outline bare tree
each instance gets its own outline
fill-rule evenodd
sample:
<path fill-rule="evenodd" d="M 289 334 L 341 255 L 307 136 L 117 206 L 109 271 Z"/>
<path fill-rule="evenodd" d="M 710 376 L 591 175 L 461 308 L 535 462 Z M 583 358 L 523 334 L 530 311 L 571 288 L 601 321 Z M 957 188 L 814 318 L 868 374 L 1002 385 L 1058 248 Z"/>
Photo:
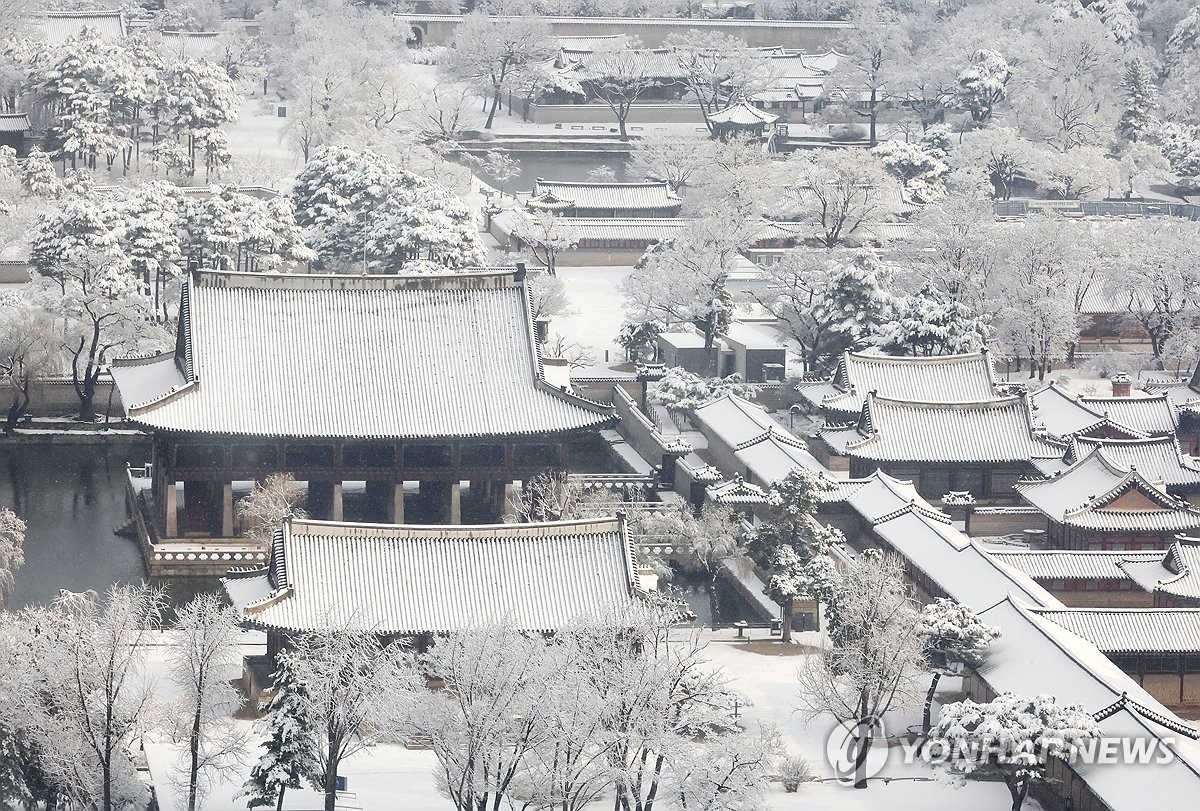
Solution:
<path fill-rule="evenodd" d="M 248 537 L 256 542 L 265 544 L 270 542 L 276 530 L 286 517 L 305 518 L 306 514 L 302 508 L 304 496 L 297 486 L 293 476 L 288 473 L 270 474 L 264 481 L 256 483 L 252 491 L 238 502 L 237 513 Z"/>
<path fill-rule="evenodd" d="M 299 714 L 311 720 L 312 750 L 319 779 L 315 785 L 325 796 L 324 811 L 334 811 L 337 800 L 337 780 L 339 767 L 346 758 L 373 745 L 380 736 L 395 728 L 395 717 L 405 712 L 418 686 L 410 652 L 398 643 L 382 646 L 374 634 L 347 629 L 344 625 L 350 618 L 337 618 L 344 624 L 306 634 L 297 640 L 290 664 L 294 680 L 301 688 L 296 697 L 304 705 Z"/>
<path fill-rule="evenodd" d="M 640 40 L 633 36 L 619 47 L 595 51 L 584 63 L 584 74 L 580 78 L 581 83 L 592 95 L 605 103 L 617 118 L 620 140 L 628 140 L 626 125 L 633 106 L 646 91 L 672 80 L 658 75 L 663 72 L 655 67 L 662 61 L 660 55 L 653 51 L 642 50 Z"/>
<path fill-rule="evenodd" d="M 154 691 L 142 668 L 149 635 L 160 623 L 163 606 L 161 593 L 146 585 L 114 586 L 100 602 L 92 595 L 72 595 L 77 599 L 57 601 L 42 620 L 34 640 L 39 689 L 35 695 L 26 697 L 44 768 L 65 796 L 82 805 L 104 811 L 116 811 L 140 800 L 144 790 L 136 779 L 128 747 L 138 733 Z"/>
<path fill-rule="evenodd" d="M 922 640 L 918 630 L 919 615 L 908 590 L 900 560 L 891 555 L 870 554 L 844 572 L 840 591 L 828 602 L 827 617 L 831 645 L 807 660 L 798 672 L 804 709 L 811 719 L 827 712 L 844 722 L 853 722 L 853 763 L 856 788 L 867 788 L 866 761 L 880 720 L 894 705 L 912 703 L 919 694 L 917 679 L 923 663 Z"/>
<path fill-rule="evenodd" d="M 545 732 L 542 720 L 548 708 L 536 699 L 551 675 L 544 669 L 543 642 L 539 637 L 522 634 L 504 625 L 494 624 L 458 632 L 437 642 L 419 660 L 426 677 L 440 679 L 446 689 L 440 693 L 428 695 L 417 717 L 417 728 L 429 737 L 439 764 L 438 782 L 459 811 L 483 811 L 500 808 Z"/>
<path fill-rule="evenodd" d="M 550 212 L 538 212 L 533 214 L 519 214 L 514 224 L 512 234 L 521 242 L 528 246 L 536 259 L 544 265 L 548 274 L 555 276 L 558 253 L 572 249 L 580 242 L 580 230 L 567 218 L 556 215 Z"/>
<path fill-rule="evenodd" d="M 717 590 L 718 580 L 727 560 L 746 556 L 745 534 L 736 515 L 726 506 L 707 504 L 698 515 L 693 515 L 687 504 L 674 511 L 650 514 L 642 521 L 641 532 L 661 543 L 687 550 L 692 563 L 707 576 L 711 624 L 715 628 L 721 620 Z"/>
<path fill-rule="evenodd" d="M 451 74 L 471 82 L 490 96 L 490 103 L 484 128 L 490 130 L 505 92 L 514 88 L 521 76 L 522 71 L 531 65 L 549 58 L 553 51 L 548 23 L 542 18 L 536 15 L 493 17 L 479 11 L 465 16 L 456 28 L 454 48 L 447 64 Z"/>
<path fill-rule="evenodd" d="M 781 196 L 812 228 L 813 236 L 826 247 L 839 246 L 858 233 L 866 226 L 894 219 L 900 212 L 900 190 L 896 181 L 873 154 L 862 150 L 836 149 L 813 153 L 800 151 L 789 159 Z"/>
<path fill-rule="evenodd" d="M 181 608 L 177 616 L 170 667 L 171 680 L 181 689 L 182 732 L 187 741 L 186 758 L 187 811 L 195 811 L 201 805 L 214 777 L 236 765 L 245 745 L 245 737 L 231 724 L 225 723 L 242 704 L 240 696 L 230 683 L 230 677 L 236 676 L 240 662 L 238 654 L 239 612 L 221 602 L 214 594 L 201 594 Z"/>
<path fill-rule="evenodd" d="M 647 132 L 633 143 L 630 171 L 649 179 L 666 182 L 673 193 L 680 194 L 690 181 L 710 164 L 713 156 L 713 140 L 701 137 L 680 137 L 675 134 L 655 129 Z"/>
<path fill-rule="evenodd" d="M 9 434 L 14 431 L 20 419 L 28 410 L 34 381 L 37 376 L 52 369 L 55 362 L 55 343 L 58 336 L 51 316 L 23 299 L 15 297 L 0 297 L 0 387 L 7 388 L 11 395 L 4 419 L 3 432 Z"/>

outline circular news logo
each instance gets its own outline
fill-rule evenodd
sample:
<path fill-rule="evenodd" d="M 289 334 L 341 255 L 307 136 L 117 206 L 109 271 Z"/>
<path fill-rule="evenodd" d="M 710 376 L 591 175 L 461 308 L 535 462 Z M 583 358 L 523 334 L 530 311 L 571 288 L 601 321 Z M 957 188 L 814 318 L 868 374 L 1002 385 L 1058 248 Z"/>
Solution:
<path fill-rule="evenodd" d="M 844 785 L 852 785 L 875 776 L 881 772 L 888 758 L 888 743 L 882 718 L 869 716 L 858 720 L 841 722 L 832 729 L 826 741 L 826 758 L 833 770 L 835 778 Z"/>

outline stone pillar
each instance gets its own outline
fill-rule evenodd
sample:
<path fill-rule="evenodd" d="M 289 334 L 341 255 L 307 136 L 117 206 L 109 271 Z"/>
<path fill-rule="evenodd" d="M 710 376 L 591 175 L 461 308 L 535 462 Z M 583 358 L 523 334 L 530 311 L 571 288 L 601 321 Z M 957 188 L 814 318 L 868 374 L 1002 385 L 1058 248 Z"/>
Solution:
<path fill-rule="evenodd" d="M 512 482 L 505 482 L 503 488 L 503 503 L 501 507 L 501 520 L 514 517 L 515 513 L 513 506 L 514 487 Z"/>
<path fill-rule="evenodd" d="M 234 512 L 233 491 L 231 482 L 226 482 L 222 484 L 222 526 L 221 533 L 222 537 L 232 537 L 234 534 Z"/>
<path fill-rule="evenodd" d="M 332 515 L 332 505 L 333 499 L 332 484 L 328 482 L 309 480 L 307 488 L 307 511 L 314 518 L 320 520 L 330 520 Z"/>
<path fill-rule="evenodd" d="M 164 488 L 164 535 L 169 538 L 178 536 L 178 521 L 177 488 L 175 480 L 166 480 Z"/>
<path fill-rule="evenodd" d="M 450 483 L 449 488 L 449 523 L 457 525 L 462 523 L 461 514 L 461 484 L 458 480 Z"/>
<path fill-rule="evenodd" d="M 343 486 L 341 481 L 336 481 L 332 483 L 332 495 L 331 516 L 330 520 L 335 521 L 343 521 Z"/>
<path fill-rule="evenodd" d="M 403 524 L 405 520 L 404 487 L 404 482 L 397 482 L 392 485 L 391 499 L 389 505 L 389 522 L 395 524 Z"/>

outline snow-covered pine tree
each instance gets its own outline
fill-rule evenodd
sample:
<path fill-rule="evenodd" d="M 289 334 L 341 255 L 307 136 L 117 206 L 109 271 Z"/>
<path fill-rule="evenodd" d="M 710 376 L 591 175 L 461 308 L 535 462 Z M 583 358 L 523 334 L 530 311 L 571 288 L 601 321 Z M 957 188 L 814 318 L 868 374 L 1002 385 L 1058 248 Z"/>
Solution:
<path fill-rule="evenodd" d="M 1124 98 L 1124 110 L 1118 124 L 1118 133 L 1129 141 L 1136 141 L 1146 137 L 1147 132 L 1153 129 L 1158 108 L 1158 91 L 1153 74 L 1148 65 L 1141 59 L 1132 59 L 1126 65 L 1120 88 Z"/>
<path fill-rule="evenodd" d="M 21 184 L 27 195 L 41 197 L 50 197 L 58 195 L 62 191 L 63 187 L 51 162 L 50 155 L 39 148 L 32 147 L 23 165 L 21 173 Z"/>
<path fill-rule="evenodd" d="M 895 302 L 892 319 L 882 325 L 879 330 L 881 349 L 898 354 L 910 353 L 915 356 L 927 356 L 980 351 L 988 337 L 989 329 L 967 304 L 955 300 L 928 283 L 913 295 L 902 297 Z"/>
<path fill-rule="evenodd" d="M 932 673 L 932 681 L 925 700 L 922 733 L 928 734 L 931 724 L 932 704 L 940 678 L 944 675 L 954 675 L 964 665 L 973 666 L 981 663 L 990 644 L 1002 634 L 999 627 L 986 625 L 969 606 L 946 598 L 939 598 L 923 607 L 917 632 L 924 638 L 926 669 Z"/>
<path fill-rule="evenodd" d="M 281 811 L 286 789 L 300 787 L 316 778 L 318 768 L 311 747 L 314 740 L 309 732 L 310 720 L 305 716 L 307 703 L 303 700 L 304 687 L 294 677 L 288 652 L 280 653 L 277 670 L 274 675 L 274 694 L 266 707 L 266 714 L 258 725 L 258 731 L 267 735 L 263 745 L 263 752 L 254 766 L 240 796 L 247 799 L 247 807 L 251 809 L 274 804 L 277 811 Z"/>

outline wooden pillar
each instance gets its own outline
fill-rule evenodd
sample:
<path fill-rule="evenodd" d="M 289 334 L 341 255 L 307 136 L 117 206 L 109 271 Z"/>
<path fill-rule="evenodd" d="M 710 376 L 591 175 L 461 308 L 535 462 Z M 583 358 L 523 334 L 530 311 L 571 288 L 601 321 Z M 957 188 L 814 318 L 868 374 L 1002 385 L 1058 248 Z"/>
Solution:
<path fill-rule="evenodd" d="M 457 525 L 462 523 L 461 516 L 461 482 L 455 481 L 450 483 L 449 488 L 449 523 Z"/>
<path fill-rule="evenodd" d="M 222 485 L 222 514 L 221 533 L 222 537 L 232 537 L 234 534 L 234 510 L 232 482 L 224 482 Z"/>
<path fill-rule="evenodd" d="M 177 486 L 175 480 L 166 480 L 163 490 L 164 494 L 164 535 L 169 538 L 179 536 L 178 526 Z"/>

